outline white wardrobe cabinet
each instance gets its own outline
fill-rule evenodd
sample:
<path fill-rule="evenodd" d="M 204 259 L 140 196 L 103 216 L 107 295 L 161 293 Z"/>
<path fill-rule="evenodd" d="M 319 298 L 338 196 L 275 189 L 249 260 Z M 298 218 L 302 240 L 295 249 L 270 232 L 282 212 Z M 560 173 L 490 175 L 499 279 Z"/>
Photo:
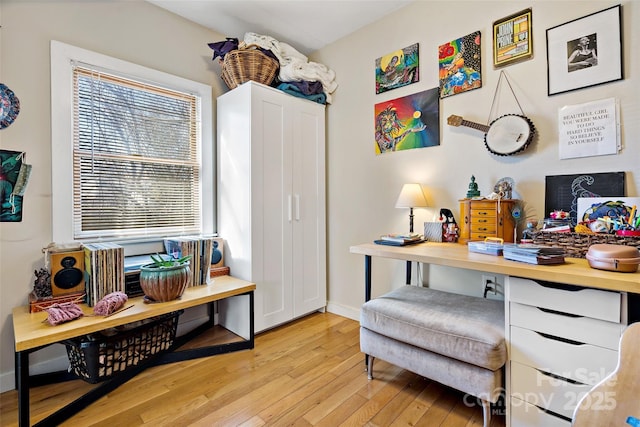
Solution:
<path fill-rule="evenodd" d="M 326 307 L 325 132 L 325 107 L 317 103 L 288 95 L 281 91 L 253 82 L 248 82 L 218 97 L 217 104 L 217 221 L 219 235 L 225 239 L 225 262 L 233 276 L 256 283 L 255 300 L 255 331 L 258 332 Z M 221 306 L 220 323 L 232 330 L 243 327 L 238 323 L 246 320 L 234 315 L 234 304 L 243 304 L 242 300 L 232 299 Z"/>

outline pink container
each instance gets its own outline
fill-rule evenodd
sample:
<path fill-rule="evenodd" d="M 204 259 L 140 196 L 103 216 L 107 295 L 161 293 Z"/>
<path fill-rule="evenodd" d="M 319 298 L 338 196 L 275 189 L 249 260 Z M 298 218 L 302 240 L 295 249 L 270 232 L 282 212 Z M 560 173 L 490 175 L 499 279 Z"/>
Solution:
<path fill-rule="evenodd" d="M 589 247 L 586 257 L 591 268 L 621 272 L 636 272 L 640 263 L 640 251 L 634 247 L 622 245 L 604 244 L 594 244 Z"/>

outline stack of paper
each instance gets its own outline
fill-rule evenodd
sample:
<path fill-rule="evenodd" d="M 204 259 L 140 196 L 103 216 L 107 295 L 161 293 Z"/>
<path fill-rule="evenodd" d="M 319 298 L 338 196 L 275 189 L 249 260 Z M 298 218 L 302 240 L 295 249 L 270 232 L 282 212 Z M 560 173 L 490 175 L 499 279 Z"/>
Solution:
<path fill-rule="evenodd" d="M 506 259 L 534 264 L 546 265 L 547 264 L 559 264 L 565 262 L 564 256 L 565 254 L 564 249 L 555 247 L 551 247 L 531 244 L 505 244 L 503 248 L 503 256 Z"/>
<path fill-rule="evenodd" d="M 380 236 L 380 240 L 375 240 L 375 243 L 380 244 L 384 244 L 398 246 L 406 245 L 420 242 L 423 240 L 422 235 L 414 233 L 402 234 L 393 233 L 391 234 L 387 234 Z"/>

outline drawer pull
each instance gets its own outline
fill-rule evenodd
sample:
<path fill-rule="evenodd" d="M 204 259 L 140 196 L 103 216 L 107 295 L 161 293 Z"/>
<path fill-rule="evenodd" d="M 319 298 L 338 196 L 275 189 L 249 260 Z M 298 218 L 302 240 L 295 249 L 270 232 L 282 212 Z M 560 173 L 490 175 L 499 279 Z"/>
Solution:
<path fill-rule="evenodd" d="M 583 383 L 569 378 L 568 378 L 555 374 L 543 371 L 539 369 L 535 368 L 534 368 L 539 374 L 555 379 L 578 385 L 587 385 Z"/>
<path fill-rule="evenodd" d="M 537 307 L 535 307 L 539 310 L 543 312 L 572 318 L 580 318 L 585 317 L 576 314 L 572 314 L 545 308 Z"/>
<path fill-rule="evenodd" d="M 530 404 L 534 406 L 541 411 L 546 413 L 550 415 L 561 419 L 572 423 L 572 419 L 563 415 L 557 413 L 553 411 L 543 408 L 542 408 L 537 405 L 530 403 Z"/>
<path fill-rule="evenodd" d="M 579 345 L 585 345 L 585 343 L 555 336 L 548 334 L 536 331 L 534 331 L 534 332 L 543 337 L 549 339 L 562 342 L 569 344 L 578 346 Z"/>
<path fill-rule="evenodd" d="M 581 286 L 575 285 L 561 284 L 553 282 L 545 281 L 537 281 L 537 280 L 534 282 L 543 287 L 562 290 L 574 292 L 576 291 L 580 291 L 585 289 L 586 288 Z"/>

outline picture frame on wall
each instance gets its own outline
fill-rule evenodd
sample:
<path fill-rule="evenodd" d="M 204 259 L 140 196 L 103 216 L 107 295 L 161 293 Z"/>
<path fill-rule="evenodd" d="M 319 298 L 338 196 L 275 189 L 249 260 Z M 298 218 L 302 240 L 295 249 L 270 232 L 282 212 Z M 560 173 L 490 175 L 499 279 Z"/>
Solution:
<path fill-rule="evenodd" d="M 439 64 L 439 77 L 440 99 L 471 90 L 480 88 L 482 85 L 481 72 L 481 36 L 480 30 L 470 34 L 439 46 L 438 50 Z"/>
<path fill-rule="evenodd" d="M 440 145 L 439 116 L 439 103 L 438 86 L 421 92 L 375 104 L 374 108 L 375 138 L 375 151 L 377 155 L 405 150 L 436 146 Z"/>
<path fill-rule="evenodd" d="M 375 63 L 376 85 L 376 94 L 380 94 L 387 91 L 414 83 L 419 82 L 419 44 L 416 43 L 401 49 L 396 50 L 376 59 Z"/>
<path fill-rule="evenodd" d="M 548 96 L 603 84 L 623 79 L 623 42 L 621 29 L 622 21 L 622 10 L 621 5 L 617 5 L 545 30 L 546 31 L 547 47 Z"/>
<path fill-rule="evenodd" d="M 494 68 L 505 66 L 528 59 L 532 58 L 533 54 L 532 13 L 532 9 L 529 8 L 521 11 L 498 20 L 493 23 L 493 60 Z"/>

